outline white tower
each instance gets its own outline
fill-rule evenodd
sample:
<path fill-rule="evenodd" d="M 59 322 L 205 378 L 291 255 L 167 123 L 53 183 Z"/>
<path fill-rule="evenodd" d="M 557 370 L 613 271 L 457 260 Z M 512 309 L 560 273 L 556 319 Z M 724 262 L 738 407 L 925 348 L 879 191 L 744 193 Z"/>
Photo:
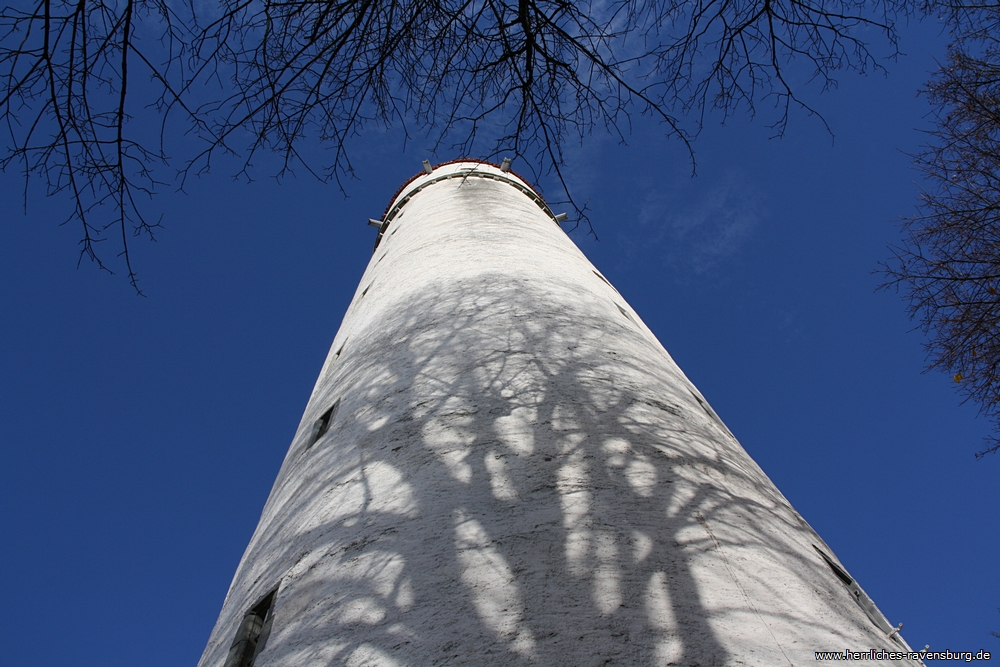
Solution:
<path fill-rule="evenodd" d="M 403 186 L 382 218 L 377 247 L 336 337 L 199 665 L 203 667 L 281 667 L 480 665 L 528 666 L 775 665 L 815 664 L 814 651 L 909 649 L 815 533 L 756 465 L 641 320 L 559 227 L 556 217 L 528 183 L 503 166 L 459 160 L 427 170 Z"/>

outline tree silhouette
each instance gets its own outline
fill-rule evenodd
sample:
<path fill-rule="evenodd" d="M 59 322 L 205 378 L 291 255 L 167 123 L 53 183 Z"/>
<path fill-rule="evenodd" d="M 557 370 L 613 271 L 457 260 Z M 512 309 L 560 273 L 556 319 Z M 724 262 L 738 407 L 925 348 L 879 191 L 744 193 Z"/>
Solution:
<path fill-rule="evenodd" d="M 888 285 L 902 290 L 911 314 L 928 334 L 927 349 L 930 367 L 952 374 L 961 394 L 978 405 L 982 414 L 998 423 L 994 435 L 977 457 L 1000 450 L 1000 341 L 997 337 L 997 326 L 1000 321 L 1000 109 L 1000 41 L 996 38 L 1000 14 L 996 7 L 974 7 L 955 4 L 947 9 L 954 36 L 946 61 L 930 80 L 925 92 L 935 110 L 931 142 L 915 161 L 927 180 L 920 202 L 920 216 L 905 221 L 903 245 L 893 248 L 893 260 L 883 267 Z"/>
<path fill-rule="evenodd" d="M 549 0 L 223 1 L 210 9 L 164 0 L 39 0 L 13 3 L 0 12 L 0 112 L 7 140 L 0 166 L 40 180 L 52 193 L 66 193 L 73 207 L 68 219 L 81 226 L 81 255 L 111 270 L 98 242 L 113 238 L 131 283 L 138 288 L 129 253 L 130 235 L 153 235 L 156 226 L 146 201 L 149 195 L 208 169 L 218 153 L 236 155 L 248 176 L 255 155 L 272 151 L 280 157 L 279 174 L 296 165 L 323 180 L 340 181 L 352 172 L 348 143 L 368 125 L 400 125 L 408 135 L 426 135 L 436 150 L 469 155 L 524 157 L 534 178 L 553 174 L 565 191 L 563 146 L 600 128 L 624 139 L 635 115 L 649 115 L 664 125 L 666 134 L 690 145 L 707 112 L 753 112 L 766 99 L 771 127 L 781 135 L 793 106 L 812 112 L 793 87 L 788 69 L 796 61 L 828 88 L 838 70 L 872 71 L 881 67 L 862 36 L 881 31 L 893 56 L 896 44 L 894 18 L 911 11 L 906 0 L 760 0 L 736 3 L 719 0 L 618 0 L 608 3 Z M 330 150 L 327 164 L 314 164 L 301 153 L 304 142 L 323 142 Z M 189 152 L 171 156 L 192 143 L 175 139 L 185 133 L 199 141 Z"/>

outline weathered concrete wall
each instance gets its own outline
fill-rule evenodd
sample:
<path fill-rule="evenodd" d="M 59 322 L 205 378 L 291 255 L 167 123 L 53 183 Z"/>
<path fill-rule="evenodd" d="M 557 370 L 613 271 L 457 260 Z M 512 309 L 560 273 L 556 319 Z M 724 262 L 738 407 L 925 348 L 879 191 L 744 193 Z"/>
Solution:
<path fill-rule="evenodd" d="M 388 226 L 345 317 L 203 656 L 201 667 L 221 667 L 244 611 L 279 584 L 272 631 L 256 667 L 350 665 L 752 665 L 813 664 L 813 651 L 901 647 L 875 626 L 816 550 L 830 551 L 738 444 L 640 319 L 537 203 L 508 183 L 479 178 L 438 181 L 411 197 Z M 401 197 L 433 178 L 467 168 L 514 179 L 491 166 L 462 163 L 443 166 L 407 186 Z M 314 421 L 339 399 L 340 404 L 327 433 L 309 448 Z"/>

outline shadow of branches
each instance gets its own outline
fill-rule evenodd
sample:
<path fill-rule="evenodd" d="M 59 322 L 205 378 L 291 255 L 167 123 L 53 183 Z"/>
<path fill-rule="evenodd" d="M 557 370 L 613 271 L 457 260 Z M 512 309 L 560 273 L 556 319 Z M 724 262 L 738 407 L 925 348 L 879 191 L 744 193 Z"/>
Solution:
<path fill-rule="evenodd" d="M 325 368 L 201 664 L 221 664 L 244 601 L 280 582 L 275 625 L 258 665 L 435 665 L 440 664 L 653 665 L 794 664 L 798 653 L 875 638 L 865 619 L 811 547 L 824 546 L 722 425 L 651 334 L 629 319 L 578 306 L 526 280 L 487 271 L 458 283 L 439 281 L 419 298 L 399 298 L 384 308 L 389 316 L 338 335 L 349 343 Z M 343 401 L 327 436 L 309 448 L 310 421 L 337 398 Z M 560 289 L 580 289 L 567 279 Z"/>
<path fill-rule="evenodd" d="M 814 661 L 812 651 L 892 646 L 874 627 L 816 549 L 830 551 L 755 464 L 637 316 L 528 198 L 511 195 L 509 185 L 471 179 L 437 186 L 410 202 L 382 240 L 340 329 L 200 664 L 222 665 L 238 621 L 248 606 L 279 584 L 273 627 L 256 667 L 279 665 L 713 665 L 788 665 Z M 313 422 L 336 404 L 340 406 L 324 436 L 312 444 Z"/>

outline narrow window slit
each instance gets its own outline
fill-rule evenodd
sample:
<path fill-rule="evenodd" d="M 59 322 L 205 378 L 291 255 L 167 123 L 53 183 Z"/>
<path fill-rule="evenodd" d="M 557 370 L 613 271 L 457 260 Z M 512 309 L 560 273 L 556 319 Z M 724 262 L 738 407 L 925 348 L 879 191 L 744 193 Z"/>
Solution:
<path fill-rule="evenodd" d="M 689 393 L 694 397 L 707 415 L 721 426 L 728 432 L 728 429 L 714 410 L 697 394 L 689 389 Z"/>
<path fill-rule="evenodd" d="M 329 429 L 330 425 L 334 418 L 339 407 L 340 399 L 337 399 L 332 406 L 321 415 L 314 423 L 310 437 L 306 447 L 307 449 L 311 447 L 325 435 Z"/>
<path fill-rule="evenodd" d="M 638 324 L 631 314 L 624 308 L 620 305 L 616 303 L 616 305 L 621 314 L 631 321 L 634 325 L 635 323 L 638 327 Z"/>
<path fill-rule="evenodd" d="M 604 282 L 616 292 L 618 292 L 616 288 L 599 272 L 597 270 L 593 270 L 593 273 L 600 279 Z"/>
<path fill-rule="evenodd" d="M 264 648 L 272 627 L 274 604 L 278 588 L 274 588 L 249 610 L 244 615 L 238 627 L 237 632 L 228 654 L 224 667 L 253 667 L 256 660 Z"/>
<path fill-rule="evenodd" d="M 893 639 L 901 645 L 907 646 L 898 633 L 902 625 L 894 628 L 888 619 L 877 607 L 871 599 L 854 579 L 828 555 L 813 543 L 813 547 L 840 581 L 847 587 L 852 597 L 876 627 L 889 638 Z"/>
<path fill-rule="evenodd" d="M 846 586 L 850 587 L 854 582 L 852 578 L 846 573 L 846 571 L 837 564 L 825 553 L 820 549 L 814 545 L 811 546 L 816 550 L 833 572 Z"/>

